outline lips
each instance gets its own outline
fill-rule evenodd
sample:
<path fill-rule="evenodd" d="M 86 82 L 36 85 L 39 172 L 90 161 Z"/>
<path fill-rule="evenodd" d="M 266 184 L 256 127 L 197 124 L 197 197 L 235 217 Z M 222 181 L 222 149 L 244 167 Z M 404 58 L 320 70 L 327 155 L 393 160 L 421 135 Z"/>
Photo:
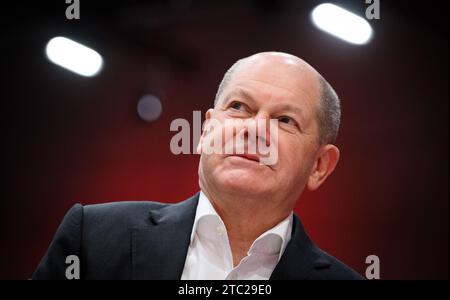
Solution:
<path fill-rule="evenodd" d="M 235 154 L 233 155 L 229 155 L 231 156 L 235 156 L 247 159 L 252 161 L 259 162 L 260 162 L 260 158 L 259 155 L 255 154 Z"/>

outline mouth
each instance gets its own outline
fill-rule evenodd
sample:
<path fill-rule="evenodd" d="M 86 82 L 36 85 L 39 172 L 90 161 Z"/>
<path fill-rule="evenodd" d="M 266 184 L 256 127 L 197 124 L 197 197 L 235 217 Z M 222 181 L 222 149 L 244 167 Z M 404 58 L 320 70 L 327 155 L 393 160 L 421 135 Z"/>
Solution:
<path fill-rule="evenodd" d="M 255 154 L 234 154 L 230 155 L 227 155 L 226 158 L 231 157 L 239 159 L 237 160 L 242 160 L 254 166 L 261 167 L 266 167 L 272 170 L 273 171 L 275 170 L 273 166 L 261 162 L 261 158 L 259 155 Z M 254 164 L 255 162 L 256 164 L 256 165 Z"/>
<path fill-rule="evenodd" d="M 232 155 L 228 155 L 234 157 L 238 157 L 252 161 L 260 163 L 260 159 L 259 155 L 255 154 L 234 154 Z"/>

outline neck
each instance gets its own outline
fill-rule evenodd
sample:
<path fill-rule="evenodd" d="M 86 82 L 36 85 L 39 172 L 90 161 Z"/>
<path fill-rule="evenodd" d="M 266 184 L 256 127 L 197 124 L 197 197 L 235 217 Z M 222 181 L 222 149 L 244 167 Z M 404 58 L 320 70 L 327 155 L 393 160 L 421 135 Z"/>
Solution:
<path fill-rule="evenodd" d="M 262 234 L 275 226 L 287 217 L 293 208 L 286 208 L 278 206 L 274 207 L 274 203 L 279 203 L 279 201 L 271 201 L 274 199 L 253 198 L 246 195 L 239 196 L 235 194 L 231 195 L 222 194 L 218 195 L 202 189 L 205 194 L 223 221 L 226 227 L 231 249 L 233 254 L 233 263 L 235 267 L 243 257 L 245 257 L 253 242 Z"/>

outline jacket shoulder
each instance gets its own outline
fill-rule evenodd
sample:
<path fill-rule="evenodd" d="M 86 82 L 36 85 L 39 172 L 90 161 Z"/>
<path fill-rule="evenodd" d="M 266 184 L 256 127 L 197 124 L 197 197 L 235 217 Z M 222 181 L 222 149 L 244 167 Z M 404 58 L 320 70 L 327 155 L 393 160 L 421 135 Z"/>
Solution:
<path fill-rule="evenodd" d="M 165 207 L 172 205 L 168 203 L 164 203 L 153 201 L 120 201 L 118 202 L 111 202 L 99 204 L 84 205 L 84 215 L 86 216 L 105 217 L 109 217 L 131 215 L 138 215 L 148 213 L 148 211 Z"/>
<path fill-rule="evenodd" d="M 364 278 L 357 272 L 338 259 L 322 250 L 317 247 L 316 250 L 320 258 L 316 262 L 315 272 L 313 272 L 311 279 L 330 280 L 364 280 Z"/>
<path fill-rule="evenodd" d="M 173 204 L 164 203 L 153 201 L 122 201 L 118 202 L 112 202 L 99 204 L 87 205 L 83 207 L 83 219 L 85 229 L 96 231 L 106 231 L 114 229 L 113 231 L 124 229 L 127 230 L 134 227 L 140 227 L 147 226 L 150 221 L 150 211 L 158 210 L 165 207 L 171 206 Z"/>

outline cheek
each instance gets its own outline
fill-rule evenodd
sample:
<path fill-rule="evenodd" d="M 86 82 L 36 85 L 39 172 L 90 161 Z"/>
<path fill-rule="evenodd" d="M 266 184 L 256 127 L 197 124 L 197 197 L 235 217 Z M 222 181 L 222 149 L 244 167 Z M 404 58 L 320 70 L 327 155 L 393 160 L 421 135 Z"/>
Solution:
<path fill-rule="evenodd" d="M 305 141 L 300 140 L 299 137 L 280 137 L 279 144 L 279 171 L 287 176 L 293 177 L 297 177 L 304 174 L 309 170 L 311 163 L 311 148 L 309 143 Z"/>
<path fill-rule="evenodd" d="M 283 144 L 282 143 L 279 147 L 279 171 L 287 173 L 292 174 L 297 170 L 298 170 L 302 160 L 302 156 L 299 149 L 289 145 Z"/>
<path fill-rule="evenodd" d="M 203 153 L 201 157 L 202 168 L 203 167 L 209 173 L 216 168 L 216 167 L 220 162 L 218 155 L 214 154 L 205 154 Z"/>

